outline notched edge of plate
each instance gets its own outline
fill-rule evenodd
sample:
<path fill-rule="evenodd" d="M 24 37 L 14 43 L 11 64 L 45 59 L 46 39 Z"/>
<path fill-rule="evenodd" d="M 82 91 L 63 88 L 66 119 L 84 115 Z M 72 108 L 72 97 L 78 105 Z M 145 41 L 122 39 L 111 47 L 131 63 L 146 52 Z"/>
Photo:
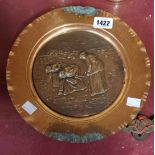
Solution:
<path fill-rule="evenodd" d="M 6 70 L 7 75 L 8 89 L 13 102 L 14 102 L 13 91 L 14 93 L 14 88 L 10 82 L 12 74 L 10 68 L 11 63 L 10 65 L 11 62 L 12 64 L 12 59 L 15 55 L 15 53 L 14 49 L 11 49 L 9 56 L 7 67 L 7 72 Z M 19 45 L 21 41 L 20 36 L 22 35 L 26 35 L 24 34 L 28 33 L 28 28 L 32 28 L 32 24 L 31 23 L 25 28 L 27 29 L 24 29 L 16 40 L 16 41 L 13 46 L 14 46 L 15 49 L 18 45 Z M 145 64 L 147 72 L 149 72 L 148 75 L 150 72 L 150 62 L 149 58 L 146 54 L 145 59 L 146 64 Z M 140 39 L 137 43 L 137 45 L 141 46 L 140 48 L 140 52 L 145 53 L 146 53 L 146 51 L 146 50 L 142 42 L 141 41 Z M 148 95 L 148 89 L 144 91 L 142 99 L 143 100 L 143 104 L 144 106 L 144 102 L 145 102 Z M 137 111 L 141 110 L 140 109 L 136 109 L 134 113 L 133 111 L 133 115 L 129 115 L 131 116 L 131 121 L 135 116 L 136 118 Z M 148 82 L 147 80 L 145 84 L 149 89 L 150 83 L 150 77 L 148 77 Z M 63 136 L 63 133 L 55 132 L 53 132 L 52 130 L 52 135 L 54 134 L 55 135 L 59 135 Z M 38 131 L 44 134 L 45 136 L 46 134 L 46 132 L 51 132 L 51 131 L 48 131 L 48 130 L 45 132 L 41 131 L 40 127 L 38 130 Z M 14 103 L 14 105 L 18 112 L 22 115 L 19 111 L 17 107 L 21 106 L 19 105 L 15 105 Z M 31 123 L 27 121 L 27 123 L 31 125 L 35 129 L 37 129 L 33 126 L 35 125 L 31 122 Z M 121 127 L 119 126 L 118 125 L 119 130 L 120 130 L 124 127 L 121 123 Z M 123 22 L 124 26 L 129 27 L 128 25 Z M 135 36 L 133 33 L 133 36 L 131 37 L 137 37 L 137 33 Z M 118 17 L 114 16 L 114 18 L 119 19 Z M 77 142 L 78 144 L 78 141 L 72 141 L 75 143 Z M 23 115 L 22 117 L 26 118 L 27 117 Z M 58 136 L 54 136 L 56 137 L 59 141 Z M 130 32 L 132 31 L 129 31 L 130 36 L 131 35 Z M 66 132 L 64 136 L 64 137 L 66 136 Z M 32 116 L 29 118 L 33 118 Z M 64 138 L 64 140 L 68 140 L 66 139 Z M 114 131 L 112 134 L 115 133 Z M 126 125 L 126 124 L 127 123 L 123 124 Z M 43 130 L 45 131 L 47 129 Z M 72 134 L 75 135 L 77 134 Z M 87 142 L 89 141 L 84 141 Z M 62 7 L 61 9 L 63 9 Z M 82 135 L 81 137 L 83 137 Z M 85 135 L 84 136 L 85 138 Z M 74 139 L 74 136 L 73 137 Z M 81 144 L 81 141 L 80 142 Z"/>

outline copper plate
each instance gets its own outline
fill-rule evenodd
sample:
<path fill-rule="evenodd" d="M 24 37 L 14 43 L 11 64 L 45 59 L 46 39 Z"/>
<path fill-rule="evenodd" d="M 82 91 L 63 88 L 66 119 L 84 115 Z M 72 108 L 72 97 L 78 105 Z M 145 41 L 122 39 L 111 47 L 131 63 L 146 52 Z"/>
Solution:
<path fill-rule="evenodd" d="M 150 62 L 144 46 L 142 42 L 132 28 L 130 27 L 119 18 L 111 14 L 101 10 L 89 14 L 73 10 L 63 8 L 56 9 L 41 16 L 28 25 L 20 34 L 16 40 L 9 54 L 7 69 L 7 82 L 10 95 L 16 109 L 25 120 L 38 131 L 49 136 L 54 133 L 71 134 L 82 136 L 89 134 L 97 133 L 104 136 L 112 134 L 123 128 L 133 119 L 143 106 L 148 94 L 148 89 L 150 85 Z M 113 18 L 114 23 L 112 29 L 99 29 L 93 27 L 94 16 L 101 17 L 108 17 Z M 140 106 L 135 106 L 127 103 L 129 98 L 140 102 Z"/>

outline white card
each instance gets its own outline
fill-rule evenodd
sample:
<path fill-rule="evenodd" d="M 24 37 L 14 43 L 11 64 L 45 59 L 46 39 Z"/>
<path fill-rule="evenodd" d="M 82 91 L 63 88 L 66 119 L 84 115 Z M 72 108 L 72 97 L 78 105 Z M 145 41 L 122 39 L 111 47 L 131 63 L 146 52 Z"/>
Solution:
<path fill-rule="evenodd" d="M 111 29 L 113 28 L 113 18 L 101 17 L 94 17 L 94 21 L 93 26 L 94 28 L 98 28 Z"/>
<path fill-rule="evenodd" d="M 141 104 L 141 99 L 128 97 L 127 100 L 127 104 L 125 105 L 132 107 L 140 108 Z"/>
<path fill-rule="evenodd" d="M 23 109 L 30 115 L 32 115 L 37 109 L 38 108 L 34 106 L 30 101 L 26 101 L 22 106 Z"/>

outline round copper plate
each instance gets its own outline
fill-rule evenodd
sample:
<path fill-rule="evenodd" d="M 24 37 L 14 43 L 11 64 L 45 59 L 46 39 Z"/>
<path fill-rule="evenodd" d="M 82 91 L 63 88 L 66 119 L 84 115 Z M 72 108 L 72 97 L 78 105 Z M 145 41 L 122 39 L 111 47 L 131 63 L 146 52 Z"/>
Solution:
<path fill-rule="evenodd" d="M 7 69 L 7 80 L 9 93 L 15 107 L 22 117 L 37 130 L 43 134 L 63 140 L 67 139 L 58 136 L 68 134 L 77 138 L 76 135 L 82 137 L 91 134 L 96 134 L 102 136 L 113 134 L 124 127 L 133 119 L 143 106 L 148 94 L 148 89 L 150 85 L 150 62 L 144 46 L 142 42 L 132 28 L 131 28 L 119 18 L 101 10 L 96 9 L 92 12 L 78 12 L 77 7 L 68 7 L 66 8 L 56 9 L 41 16 L 28 25 L 20 34 L 16 40 L 9 54 Z M 109 29 L 93 28 L 94 17 L 102 17 L 113 18 L 113 27 Z"/>
<path fill-rule="evenodd" d="M 102 111 L 110 106 L 119 95 L 124 83 L 124 72 L 123 63 L 115 48 L 107 41 L 103 38 L 97 35 L 92 32 L 82 31 L 82 27 L 81 29 L 74 30 L 58 36 L 51 39 L 46 43 L 43 46 L 38 52 L 34 61 L 33 66 L 33 80 L 34 86 L 38 95 L 41 99 L 48 107 L 57 112 L 67 116 L 80 117 L 88 116 L 96 114 Z M 86 59 L 82 59 L 82 55 L 86 55 Z M 61 78 L 63 72 L 66 77 Z M 71 78 L 68 74 L 72 74 Z"/>

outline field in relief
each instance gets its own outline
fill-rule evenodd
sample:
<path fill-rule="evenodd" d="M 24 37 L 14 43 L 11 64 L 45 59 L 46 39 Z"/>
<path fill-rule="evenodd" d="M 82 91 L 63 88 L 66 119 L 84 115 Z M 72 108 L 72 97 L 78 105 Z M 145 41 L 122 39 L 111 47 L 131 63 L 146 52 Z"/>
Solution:
<path fill-rule="evenodd" d="M 95 34 L 88 32 L 81 31 L 72 32 L 63 34 L 52 39 L 45 44 L 39 51 L 34 61 L 32 74 L 33 82 L 36 91 L 38 95 L 45 105 L 46 105 L 51 109 L 63 115 L 75 117 L 83 117 L 97 114 L 97 113 L 101 112 L 110 106 L 119 95 L 124 83 L 124 70 L 123 63 L 115 48 L 107 41 L 99 36 Z"/>

